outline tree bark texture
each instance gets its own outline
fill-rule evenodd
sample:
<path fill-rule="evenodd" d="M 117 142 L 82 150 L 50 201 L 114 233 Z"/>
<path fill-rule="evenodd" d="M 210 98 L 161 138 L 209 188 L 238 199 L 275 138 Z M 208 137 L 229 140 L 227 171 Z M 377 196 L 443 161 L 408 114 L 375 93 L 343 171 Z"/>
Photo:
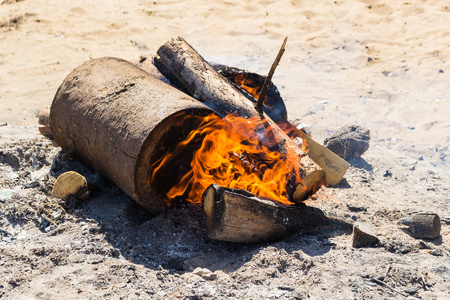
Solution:
<path fill-rule="evenodd" d="M 182 92 L 157 79 L 130 63 L 120 59 L 107 57 L 89 61 L 77 68 L 67 76 L 55 95 L 50 112 L 50 127 L 55 140 L 64 150 L 73 150 L 82 161 L 108 177 L 132 198 L 152 212 L 159 213 L 167 207 L 164 201 L 165 192 L 182 177 L 183 169 L 190 167 L 185 155 L 177 161 L 168 164 L 168 168 L 153 184 L 149 184 L 150 166 L 167 151 L 173 150 L 180 140 L 184 139 L 192 129 L 197 128 L 200 118 L 194 116 L 204 116 L 213 112 L 208 107 Z"/>

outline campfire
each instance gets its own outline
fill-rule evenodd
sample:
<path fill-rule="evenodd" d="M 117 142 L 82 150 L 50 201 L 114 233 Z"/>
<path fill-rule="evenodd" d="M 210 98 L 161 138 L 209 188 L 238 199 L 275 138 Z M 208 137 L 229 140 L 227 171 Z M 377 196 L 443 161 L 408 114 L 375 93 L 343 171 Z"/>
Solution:
<path fill-rule="evenodd" d="M 213 113 L 205 117 L 197 130 L 191 131 L 187 138 L 178 145 L 181 149 L 175 152 L 185 152 L 182 148 L 188 148 L 190 143 L 201 143 L 199 149 L 195 151 L 190 165 L 191 169 L 166 193 L 168 201 L 176 197 L 182 197 L 193 203 L 200 203 L 205 190 L 213 183 L 228 188 L 246 190 L 258 196 L 275 200 L 285 204 L 293 204 L 292 195 L 296 185 L 301 182 L 300 169 L 300 161 L 295 153 L 281 153 L 277 151 L 276 144 L 271 141 L 271 132 L 267 122 L 256 117 L 246 118 L 230 115 L 222 119 Z M 151 169 L 150 183 L 159 176 L 158 172 L 164 164 L 171 160 L 174 152 L 164 155 Z"/>
<path fill-rule="evenodd" d="M 66 78 L 55 96 L 50 113 L 50 126 L 56 142 L 64 149 L 75 151 L 79 158 L 113 180 L 120 188 L 150 211 L 158 213 L 170 206 L 176 198 L 203 204 L 209 238 L 228 241 L 249 242 L 273 240 L 303 229 L 313 228 L 330 220 L 320 210 L 307 208 L 303 202 L 325 184 L 337 184 L 342 178 L 349 165 L 288 122 L 285 106 L 275 86 L 269 81 L 284 49 L 284 44 L 267 77 L 224 66 L 211 66 L 183 39 L 179 38 L 168 42 L 159 49 L 154 61 L 156 67 L 177 89 L 173 88 L 124 60 L 112 58 L 97 59 L 86 63 L 75 70 Z"/>

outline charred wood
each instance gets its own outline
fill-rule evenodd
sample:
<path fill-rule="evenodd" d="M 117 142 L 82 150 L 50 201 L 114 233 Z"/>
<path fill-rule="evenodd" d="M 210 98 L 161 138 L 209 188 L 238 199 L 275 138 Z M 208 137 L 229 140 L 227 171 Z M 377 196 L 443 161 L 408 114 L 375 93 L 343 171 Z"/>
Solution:
<path fill-rule="evenodd" d="M 321 228 L 340 228 L 346 230 L 351 230 L 352 224 L 342 219 L 329 216 L 319 209 L 305 206 L 307 205 L 293 206 L 283 205 L 273 201 L 258 198 L 248 191 L 225 188 L 212 184 L 205 192 L 203 198 L 203 208 L 205 212 L 208 238 L 216 240 L 244 243 L 265 242 L 278 240 L 282 238 L 293 234 L 300 231 L 309 231 Z"/>

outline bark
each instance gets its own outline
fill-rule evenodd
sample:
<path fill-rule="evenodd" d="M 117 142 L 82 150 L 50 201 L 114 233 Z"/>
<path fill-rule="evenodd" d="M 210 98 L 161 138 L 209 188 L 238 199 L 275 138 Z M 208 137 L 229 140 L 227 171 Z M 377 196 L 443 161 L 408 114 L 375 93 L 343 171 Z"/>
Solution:
<path fill-rule="evenodd" d="M 171 186 L 179 180 L 190 167 L 186 158 L 189 153 L 175 156 L 172 161 L 167 163 L 156 180 L 151 183 L 149 179 L 152 164 L 160 158 L 165 152 L 173 150 L 180 140 L 184 139 L 192 129 L 196 128 L 201 118 L 195 117 L 213 113 L 208 107 L 176 89 L 150 75 L 141 69 L 126 61 L 114 58 L 100 58 L 85 63 L 68 75 L 58 90 L 52 104 L 50 114 L 50 127 L 55 140 L 65 151 L 74 151 L 80 160 L 86 164 L 93 167 L 100 173 L 107 176 L 132 198 L 152 212 L 157 213 L 163 211 L 167 206 L 164 200 L 165 194 Z"/>

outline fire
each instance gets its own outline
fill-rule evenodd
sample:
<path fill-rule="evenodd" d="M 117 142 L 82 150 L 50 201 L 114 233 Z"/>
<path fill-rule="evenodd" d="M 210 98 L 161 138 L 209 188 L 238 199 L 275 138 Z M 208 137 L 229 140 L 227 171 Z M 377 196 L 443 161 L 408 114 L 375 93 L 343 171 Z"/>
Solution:
<path fill-rule="evenodd" d="M 201 202 L 203 192 L 213 183 L 229 188 L 244 189 L 262 197 L 266 197 L 287 204 L 293 204 L 288 200 L 297 183 L 301 181 L 299 173 L 299 158 L 296 154 L 290 153 L 283 154 L 272 149 L 274 145 L 261 141 L 270 137 L 271 129 L 267 122 L 258 118 L 247 118 L 230 115 L 223 119 L 214 114 L 205 117 L 197 130 L 193 130 L 184 141 L 181 141 L 177 147 L 187 147 L 192 143 L 201 143 L 200 148 L 194 152 L 190 170 L 166 194 L 169 205 L 170 200 L 178 196 L 183 196 L 189 201 L 195 203 Z M 164 163 L 171 159 L 173 151 L 164 156 L 151 167 L 149 183 L 158 175 L 158 171 Z"/>
<path fill-rule="evenodd" d="M 237 73 L 233 80 L 234 80 L 235 84 L 243 89 L 253 96 L 253 98 L 258 99 L 259 94 L 262 86 L 256 83 L 255 80 L 250 79 L 245 77 L 245 74 L 241 73 Z"/>

